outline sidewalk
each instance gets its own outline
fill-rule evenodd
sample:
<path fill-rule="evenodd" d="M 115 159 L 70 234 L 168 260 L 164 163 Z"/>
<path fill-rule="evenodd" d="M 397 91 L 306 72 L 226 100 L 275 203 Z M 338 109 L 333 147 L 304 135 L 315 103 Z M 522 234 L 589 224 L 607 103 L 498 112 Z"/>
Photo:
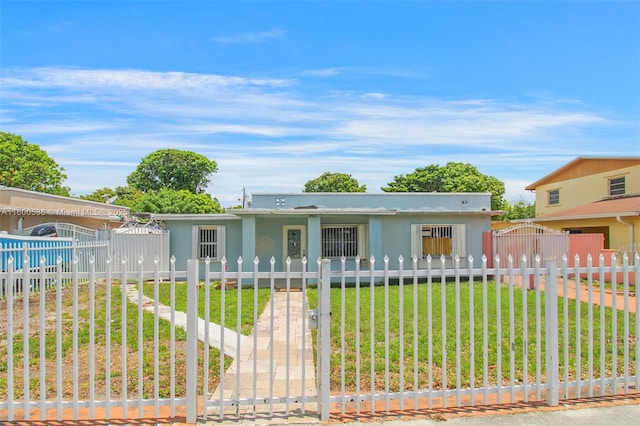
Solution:
<path fill-rule="evenodd" d="M 579 297 L 580 302 L 589 302 L 589 295 L 588 286 L 582 283 L 578 284 L 575 279 L 567 279 L 567 298 L 576 300 Z M 604 300 L 604 306 L 610 307 L 614 307 L 613 289 L 607 288 L 603 289 L 605 294 L 601 295 L 599 283 L 592 286 L 592 296 L 594 305 L 600 305 L 603 298 Z M 615 307 L 621 311 L 625 309 L 625 303 L 622 284 L 618 283 L 616 288 Z M 628 300 L 628 309 L 630 313 L 636 313 L 636 296 L 634 286 L 630 286 Z M 564 278 L 558 278 L 557 283 L 558 297 L 564 297 Z M 540 279 L 540 288 L 543 292 L 545 288 L 545 276 Z"/>
<path fill-rule="evenodd" d="M 350 426 L 404 426 L 413 425 L 417 426 L 448 425 L 454 426 L 458 425 L 465 426 L 499 425 L 510 426 L 524 425 L 531 426 L 590 426 L 605 425 L 630 426 L 640 424 L 640 405 L 619 405 L 619 406 L 573 409 L 567 409 L 556 411 L 532 411 L 524 413 L 463 417 L 453 417 L 437 419 L 422 419 L 388 420 L 368 422 L 361 422 L 349 423 Z"/>
<path fill-rule="evenodd" d="M 349 415 L 342 416 L 338 415 L 326 422 L 321 422 L 313 412 L 304 417 L 296 415 L 288 416 L 277 413 L 272 417 L 260 416 L 254 419 L 250 418 L 215 420 L 209 420 L 206 424 L 223 426 L 236 425 L 296 425 L 300 426 L 323 425 L 368 426 L 439 426 L 445 425 L 462 426 L 502 425 L 507 426 L 593 426 L 606 425 L 627 426 L 640 425 L 640 393 L 629 395 L 566 401 L 556 408 L 543 405 L 526 407 L 506 404 L 491 406 L 427 410 L 396 412 L 379 412 L 369 415 L 363 413 L 358 420 Z"/>
<path fill-rule="evenodd" d="M 492 424 L 503 425 L 556 425 L 560 426 L 587 425 L 591 426 L 604 425 L 640 425 L 640 393 L 633 394 L 564 400 L 556 407 L 548 406 L 542 402 L 486 405 L 487 406 L 470 406 L 416 410 L 381 412 L 369 415 L 365 413 L 361 418 L 350 420 L 348 415 L 342 417 L 335 413 L 329 424 L 342 424 L 350 426 L 375 426 L 379 425 L 390 426 L 406 426 L 411 425 L 426 426 L 447 424 L 469 426 Z"/>

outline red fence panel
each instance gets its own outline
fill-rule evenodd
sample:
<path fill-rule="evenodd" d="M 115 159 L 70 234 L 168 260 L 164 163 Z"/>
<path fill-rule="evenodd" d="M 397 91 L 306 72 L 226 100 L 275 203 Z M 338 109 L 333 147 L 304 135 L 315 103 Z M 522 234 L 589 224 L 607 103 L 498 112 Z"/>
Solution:
<path fill-rule="evenodd" d="M 487 267 L 492 269 L 493 265 L 493 259 L 492 236 L 492 231 L 485 231 L 482 236 L 483 246 L 483 253 L 487 258 Z"/>
<path fill-rule="evenodd" d="M 599 256 L 604 251 L 604 235 L 601 233 L 587 233 L 585 234 L 570 234 L 569 239 L 569 257 L 568 262 L 570 267 L 575 267 L 575 256 L 578 255 L 580 259 L 580 266 L 587 266 L 587 256 L 590 254 L 592 258 L 593 265 L 597 265 Z"/>

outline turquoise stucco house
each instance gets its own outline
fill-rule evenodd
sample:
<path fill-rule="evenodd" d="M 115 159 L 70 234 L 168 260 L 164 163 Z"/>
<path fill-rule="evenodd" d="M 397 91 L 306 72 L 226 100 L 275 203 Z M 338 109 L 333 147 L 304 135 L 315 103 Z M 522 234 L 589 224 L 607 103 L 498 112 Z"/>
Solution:
<path fill-rule="evenodd" d="M 318 258 L 329 258 L 336 262 L 345 256 L 348 269 L 353 269 L 359 256 L 362 268 L 368 268 L 371 255 L 376 259 L 375 269 L 383 268 L 382 258 L 387 254 L 391 260 L 389 267 L 397 269 L 400 254 L 405 258 L 405 268 L 411 268 L 410 260 L 414 254 L 418 257 L 421 268 L 425 266 L 425 259 L 428 255 L 437 258 L 432 265 L 439 268 L 441 255 L 445 254 L 448 267 L 454 255 L 465 258 L 471 255 L 477 260 L 483 255 L 482 233 L 491 229 L 491 193 L 264 193 L 252 195 L 243 209 L 228 209 L 225 214 L 156 214 L 152 218 L 162 222 L 170 232 L 170 253 L 176 257 L 176 268 L 185 270 L 188 259 L 209 257 L 213 263 L 212 270 L 220 270 L 220 260 L 226 256 L 229 271 L 237 271 L 237 258 L 243 258 L 243 271 L 253 271 L 255 258 L 259 258 L 258 271 L 269 271 L 271 258 L 275 259 L 275 271 L 286 271 L 286 258 L 291 258 L 291 270 L 301 270 L 303 257 L 308 258 L 307 271 L 316 271 Z"/>

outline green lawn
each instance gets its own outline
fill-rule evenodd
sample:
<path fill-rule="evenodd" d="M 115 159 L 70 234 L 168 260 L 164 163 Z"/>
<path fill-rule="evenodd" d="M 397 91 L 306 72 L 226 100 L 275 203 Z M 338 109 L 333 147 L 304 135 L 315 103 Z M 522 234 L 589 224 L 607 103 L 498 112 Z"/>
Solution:
<path fill-rule="evenodd" d="M 81 284 L 78 288 L 78 304 L 74 307 L 72 286 L 68 285 L 62 289 L 62 337 L 60 341 L 63 367 L 63 398 L 71 398 L 73 393 L 73 311 L 78 312 L 78 353 L 77 360 L 80 379 L 78 385 L 81 400 L 89 397 L 90 332 L 90 293 L 88 284 Z M 95 287 L 94 324 L 96 394 L 103 394 L 106 386 L 107 300 L 107 286 L 99 282 Z M 110 331 L 111 365 L 110 378 L 112 398 L 121 394 L 122 380 L 121 370 L 122 340 L 122 299 L 121 284 L 116 281 L 111 287 Z M 46 292 L 46 309 L 45 356 L 47 397 L 56 399 L 57 337 L 55 330 L 56 293 L 54 289 Z M 137 304 L 126 301 L 128 389 L 129 395 L 137 395 L 138 383 L 138 333 L 139 313 Z M 40 294 L 32 294 L 29 299 L 30 321 L 30 334 L 29 345 L 31 398 L 39 398 L 40 345 L 39 328 Z M 154 314 L 142 311 L 143 392 L 145 397 L 152 397 L 154 390 Z M 22 296 L 18 296 L 14 302 L 14 335 L 13 339 L 14 399 L 23 398 L 23 359 Z M 158 361 L 160 397 L 170 396 L 170 385 L 171 327 L 168 321 L 160 319 L 158 334 L 159 357 Z M 175 328 L 176 350 L 176 395 L 184 396 L 186 381 L 185 375 L 186 333 L 182 328 Z M 249 334 L 253 326 L 253 290 L 242 290 L 241 327 L 243 334 Z M 0 400 L 7 401 L 8 381 L 7 344 L 0 344 Z M 225 327 L 235 329 L 237 321 L 236 309 L 237 291 L 226 291 Z M 212 347 L 209 351 L 209 388 L 212 392 L 219 380 L 220 352 Z M 220 319 L 220 291 L 211 288 L 210 320 L 218 323 Z M 176 283 L 176 310 L 186 312 L 186 283 Z M 159 283 L 158 287 L 160 303 L 170 305 L 170 283 Z M 258 315 L 269 300 L 269 291 L 261 289 L 258 293 Z M 200 287 L 199 316 L 204 319 L 204 288 Z M 144 293 L 153 298 L 155 292 L 153 283 L 144 283 Z M 0 318 L 7 318 L 7 301 L 0 301 Z M 199 365 L 198 387 L 202 389 L 203 366 Z M 0 332 L 0 341 L 7 340 L 6 332 Z M 225 357 L 225 366 L 229 366 L 232 361 L 231 357 Z M 199 354 L 204 353 L 204 346 L 200 343 Z"/>
<path fill-rule="evenodd" d="M 241 326 L 242 334 L 249 335 L 253 327 L 254 311 L 254 289 L 241 289 Z M 224 291 L 225 301 L 225 327 L 236 330 L 237 324 L 237 316 L 238 294 L 237 289 L 233 289 Z M 215 289 L 216 283 L 212 283 L 210 290 L 210 315 L 209 320 L 217 324 L 221 324 L 221 299 L 222 291 Z M 177 311 L 186 312 L 187 289 L 186 283 L 180 282 L 175 284 L 175 307 Z M 258 305 L 257 314 L 259 316 L 270 299 L 270 289 L 266 288 L 258 289 L 257 296 Z M 171 288 L 170 283 L 159 283 L 158 289 L 159 293 L 158 300 L 163 304 L 170 306 L 170 296 Z M 205 305 L 205 286 L 200 286 L 198 292 L 199 308 L 199 317 L 204 319 Z M 154 294 L 153 283 L 145 284 L 144 294 L 149 297 L 154 298 Z"/>
<path fill-rule="evenodd" d="M 389 286 L 387 304 L 385 308 L 385 288 L 381 286 L 374 287 L 374 302 L 373 321 L 370 306 L 370 287 L 362 288 L 360 294 L 360 363 L 356 358 L 356 343 L 358 335 L 356 324 L 357 313 L 356 288 L 345 289 L 344 317 L 345 329 L 345 386 L 348 391 L 356 390 L 357 367 L 360 366 L 360 385 L 362 390 L 370 389 L 371 379 L 371 331 L 373 331 L 375 384 L 377 390 L 385 388 L 385 368 L 389 369 L 389 385 L 392 392 L 400 389 L 400 365 L 404 365 L 404 389 L 413 388 L 414 338 L 418 340 L 418 388 L 427 388 L 430 379 L 434 388 L 441 388 L 445 370 L 447 388 L 455 387 L 458 380 L 463 387 L 469 386 L 471 365 L 473 353 L 476 386 L 481 384 L 484 372 L 483 283 L 448 283 L 444 287 L 439 283 L 431 284 L 431 333 L 429 333 L 429 296 L 427 284 L 421 283 L 417 288 L 418 310 L 418 332 L 414 336 L 414 290 L 412 284 L 404 284 L 402 292 L 397 284 Z M 500 372 L 502 384 L 510 383 L 510 363 L 515 363 L 514 381 L 520 384 L 525 374 L 523 358 L 528 359 L 527 376 L 530 383 L 538 373 L 545 376 L 545 325 L 543 320 L 538 331 L 536 324 L 536 292 L 513 288 L 513 362 L 510 350 L 510 288 L 505 284 L 499 286 L 494 282 L 488 282 L 486 290 L 488 328 L 486 346 L 487 372 L 490 384 L 496 385 Z M 576 340 L 576 302 L 570 300 L 568 306 L 569 318 L 568 373 L 571 381 L 577 377 L 577 347 L 580 343 L 581 365 L 581 377 L 586 378 L 589 353 L 588 319 L 589 311 L 586 302 L 580 305 L 580 339 Z M 331 291 L 331 381 L 334 389 L 339 389 L 342 371 L 341 344 L 341 290 L 334 287 Z M 600 349 L 600 306 L 594 306 L 592 314 L 594 319 L 593 354 L 594 363 L 599 373 L 600 352 L 604 350 L 607 371 L 612 370 L 612 310 L 605 307 L 605 347 Z M 560 377 L 564 378 L 564 301 L 559 297 Z M 617 355 L 617 369 L 622 374 L 622 360 L 625 337 L 623 333 L 623 313 L 618 311 Z M 635 314 L 629 317 L 630 328 L 629 351 L 633 358 L 635 353 Z M 316 289 L 309 289 L 310 306 L 315 307 L 318 295 Z M 389 343 L 389 366 L 385 366 L 385 342 Z M 400 295 L 404 305 L 404 322 L 400 322 Z M 501 317 L 501 339 L 498 339 L 497 314 Z M 544 294 L 540 292 L 539 309 L 544 312 Z M 404 343 L 404 363 L 399 357 L 400 343 Z M 456 354 L 459 354 L 460 372 L 458 378 L 456 368 Z M 456 291 L 460 297 L 459 313 L 456 309 Z M 430 355 L 433 361 L 432 373 L 427 369 Z M 630 370 L 634 372 L 635 364 L 631 359 Z M 502 345 L 500 358 L 498 353 L 500 340 Z M 472 334 L 476 338 L 472 348 L 471 341 Z M 474 314 L 473 326 L 470 315 L 472 310 Z M 523 297 L 527 297 L 525 313 Z M 460 332 L 459 344 L 455 337 Z M 502 365 L 498 371 L 498 358 Z M 498 296 L 501 305 L 498 311 Z M 386 310 L 390 313 L 386 321 Z M 469 302 L 473 295 L 473 305 Z"/>

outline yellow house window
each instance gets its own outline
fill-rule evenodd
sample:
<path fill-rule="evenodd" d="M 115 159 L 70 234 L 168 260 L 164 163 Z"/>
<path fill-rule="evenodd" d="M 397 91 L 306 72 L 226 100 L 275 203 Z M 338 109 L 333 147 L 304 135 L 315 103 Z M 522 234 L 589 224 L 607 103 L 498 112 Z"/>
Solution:
<path fill-rule="evenodd" d="M 625 193 L 625 177 L 617 177 L 619 178 L 615 178 L 609 179 L 609 196 L 624 195 Z"/>
<path fill-rule="evenodd" d="M 554 189 L 556 190 L 552 190 L 548 191 L 548 204 L 551 205 L 556 205 L 560 203 L 560 198 L 559 189 Z"/>

